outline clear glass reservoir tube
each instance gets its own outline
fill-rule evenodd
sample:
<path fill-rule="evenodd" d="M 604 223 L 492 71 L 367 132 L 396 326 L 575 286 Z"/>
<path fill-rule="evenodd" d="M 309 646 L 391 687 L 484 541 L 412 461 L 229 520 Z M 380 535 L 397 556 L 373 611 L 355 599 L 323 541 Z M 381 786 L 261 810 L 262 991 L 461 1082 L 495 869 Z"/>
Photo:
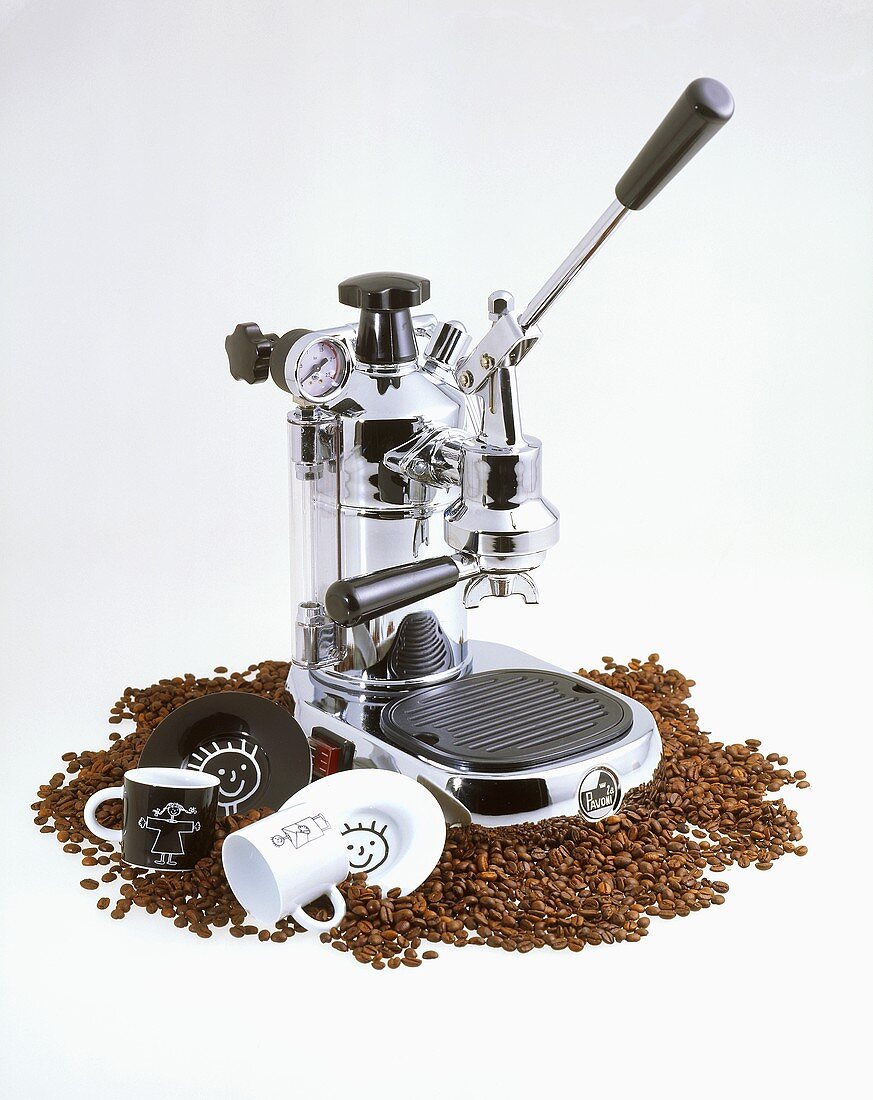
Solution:
<path fill-rule="evenodd" d="M 339 575 L 337 449 L 338 420 L 333 415 L 318 408 L 294 408 L 288 415 L 290 464 L 291 586 L 292 612 L 294 619 L 294 663 L 311 668 L 335 664 L 343 652 L 341 629 L 328 618 L 324 609 L 324 591 Z"/>

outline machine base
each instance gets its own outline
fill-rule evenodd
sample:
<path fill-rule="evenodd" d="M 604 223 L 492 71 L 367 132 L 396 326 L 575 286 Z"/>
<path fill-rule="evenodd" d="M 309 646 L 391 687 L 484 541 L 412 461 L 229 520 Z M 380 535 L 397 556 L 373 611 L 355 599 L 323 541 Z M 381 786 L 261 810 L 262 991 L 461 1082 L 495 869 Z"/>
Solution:
<path fill-rule="evenodd" d="M 495 826 L 579 813 L 579 785 L 595 766 L 609 767 L 619 779 L 622 793 L 650 779 L 661 756 L 661 739 L 652 713 L 635 701 L 512 648 L 494 643 L 470 641 L 471 665 L 469 673 L 454 683 L 395 696 L 348 694 L 313 679 L 306 668 L 292 666 L 287 687 L 295 700 L 295 717 L 310 737 L 324 731 L 354 744 L 356 766 L 396 771 L 425 783 L 438 797 L 448 820 Z"/>

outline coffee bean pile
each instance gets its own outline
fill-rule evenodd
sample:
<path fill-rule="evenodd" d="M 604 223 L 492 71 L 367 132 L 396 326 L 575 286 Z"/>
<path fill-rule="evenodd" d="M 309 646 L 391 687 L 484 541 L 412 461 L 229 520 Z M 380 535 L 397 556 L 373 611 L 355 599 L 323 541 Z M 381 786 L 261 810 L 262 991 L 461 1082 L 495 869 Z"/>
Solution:
<path fill-rule="evenodd" d="M 572 816 L 495 829 L 473 825 L 450 830 L 440 862 L 426 882 L 409 896 L 392 889 L 384 895 L 360 873 L 342 885 L 349 911 L 339 926 L 320 935 L 323 942 L 377 969 L 417 966 L 437 956 L 436 945 L 484 945 L 522 954 L 544 946 L 576 952 L 605 943 L 636 942 L 648 934 L 651 918 L 671 919 L 724 903 L 727 883 L 708 877 L 734 865 L 768 870 L 784 854 L 806 855 L 797 815 L 778 795 L 786 786 L 809 787 L 805 772 L 788 770 L 786 756 L 762 753 L 757 738 L 728 746 L 699 731 L 697 713 L 686 703 L 695 682 L 661 665 L 657 653 L 622 666 L 606 656 L 603 669 L 580 673 L 641 702 L 657 717 L 665 754 L 651 782 L 630 792 L 618 814 L 594 825 Z M 140 690 L 126 688 L 109 721 L 135 718 L 136 730 L 104 751 L 64 756 L 71 779 L 65 787 L 62 772 L 40 789 L 35 821 L 90 867 L 105 867 L 101 883 L 124 882 L 110 915 L 120 919 L 135 906 L 161 914 L 204 939 L 226 925 L 232 936 L 282 942 L 299 930 L 290 917 L 271 930 L 251 925 L 230 891 L 221 869 L 220 848 L 226 834 L 270 812 L 256 810 L 220 821 L 213 852 L 189 872 L 169 873 L 126 868 L 110 844 L 87 844 L 82 809 L 91 792 L 119 782 L 124 771 L 133 766 L 152 728 L 176 705 L 209 691 L 250 690 L 291 706 L 284 692 L 287 663 L 265 662 L 228 677 L 221 667 L 214 678 L 179 677 Z M 120 803 L 107 803 L 106 824 L 118 824 Z M 331 916 L 325 902 L 307 908 L 319 920 Z M 102 884 L 90 877 L 82 886 L 95 891 Z M 97 908 L 107 909 L 114 901 L 101 896 Z"/>

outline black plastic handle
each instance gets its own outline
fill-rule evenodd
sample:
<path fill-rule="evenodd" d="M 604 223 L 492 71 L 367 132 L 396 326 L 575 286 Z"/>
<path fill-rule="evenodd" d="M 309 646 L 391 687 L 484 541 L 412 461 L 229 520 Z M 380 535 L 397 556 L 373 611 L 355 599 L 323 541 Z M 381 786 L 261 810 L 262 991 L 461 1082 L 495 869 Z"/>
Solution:
<path fill-rule="evenodd" d="M 619 181 L 615 190 L 617 200 L 631 210 L 642 210 L 721 128 L 733 116 L 734 102 L 731 93 L 723 84 L 711 78 L 699 78 L 689 85 Z"/>
<path fill-rule="evenodd" d="M 327 588 L 325 603 L 327 613 L 332 620 L 342 626 L 351 627 L 452 587 L 460 580 L 460 570 L 452 557 L 444 556 L 378 571 L 359 577 L 336 581 Z"/>

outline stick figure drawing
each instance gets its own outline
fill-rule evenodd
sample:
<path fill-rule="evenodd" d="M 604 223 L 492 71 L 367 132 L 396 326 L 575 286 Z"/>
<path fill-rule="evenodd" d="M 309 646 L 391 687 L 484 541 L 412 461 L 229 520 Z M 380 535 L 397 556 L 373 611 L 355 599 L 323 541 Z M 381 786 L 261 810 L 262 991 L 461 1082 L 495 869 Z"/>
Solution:
<path fill-rule="evenodd" d="M 183 814 L 196 815 L 197 807 L 185 808 L 176 802 L 170 802 L 161 809 L 154 810 L 149 817 L 142 816 L 139 820 L 139 827 L 157 832 L 150 852 L 157 856 L 156 865 L 172 867 L 177 866 L 173 857 L 179 855 L 184 855 L 184 835 L 201 830 L 199 821 L 186 820 L 182 818 Z"/>

